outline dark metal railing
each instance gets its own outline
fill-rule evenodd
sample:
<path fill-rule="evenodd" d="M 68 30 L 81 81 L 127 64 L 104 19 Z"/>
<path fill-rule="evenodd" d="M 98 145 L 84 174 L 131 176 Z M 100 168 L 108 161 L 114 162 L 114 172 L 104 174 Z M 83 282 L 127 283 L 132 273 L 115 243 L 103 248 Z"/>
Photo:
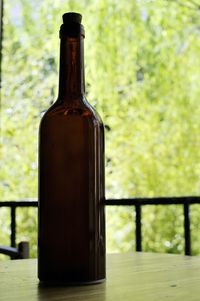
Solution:
<path fill-rule="evenodd" d="M 190 205 L 195 204 L 200 204 L 200 197 L 186 196 L 188 197 L 176 197 L 142 198 L 135 198 L 113 199 L 109 199 L 104 202 L 106 206 L 135 206 L 135 231 L 136 251 L 142 251 L 142 206 L 151 205 L 178 205 L 183 206 L 184 223 L 183 228 L 184 226 L 185 251 L 185 255 L 192 255 L 191 244 L 190 216 Z M 11 224 L 11 232 L 10 236 L 11 246 L 14 247 L 16 246 L 16 207 L 38 207 L 38 202 L 34 198 L 29 200 L 11 201 L 0 201 L 0 207 L 6 207 L 10 208 Z"/>
<path fill-rule="evenodd" d="M 10 246 L 12 247 L 16 247 L 16 208 L 23 207 L 38 207 L 38 202 L 35 200 L 21 200 L 19 201 L 0 201 L 0 208 L 3 207 L 11 208 L 10 209 L 10 222 L 11 220 L 10 227 L 11 230 L 10 235 Z"/>
<path fill-rule="evenodd" d="M 141 224 L 142 218 L 142 206 L 151 205 L 179 205 L 183 206 L 184 223 L 183 227 L 184 227 L 185 252 L 185 255 L 192 255 L 191 245 L 191 241 L 190 218 L 190 205 L 195 204 L 200 204 L 200 197 L 188 196 L 184 197 L 174 197 L 142 198 L 138 198 L 116 199 L 112 199 L 106 200 L 105 204 L 113 206 L 135 206 L 135 220 L 136 228 L 135 232 L 136 242 L 136 251 L 142 251 L 142 222 Z"/>

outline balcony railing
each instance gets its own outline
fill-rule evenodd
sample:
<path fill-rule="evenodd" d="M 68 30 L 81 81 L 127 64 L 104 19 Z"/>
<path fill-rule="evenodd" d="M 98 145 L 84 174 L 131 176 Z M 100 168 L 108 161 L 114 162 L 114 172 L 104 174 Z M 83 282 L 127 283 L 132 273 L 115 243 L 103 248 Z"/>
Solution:
<path fill-rule="evenodd" d="M 140 198 L 112 199 L 108 199 L 104 202 L 106 206 L 135 206 L 135 239 L 136 251 L 142 251 L 142 206 L 161 205 L 166 206 L 175 205 L 179 205 L 183 207 L 184 222 L 183 226 L 184 228 L 185 250 L 185 255 L 192 255 L 191 242 L 190 217 L 190 206 L 194 204 L 200 204 L 200 197 L 189 196 L 185 197 L 172 197 L 150 198 Z M 10 208 L 10 217 L 11 221 L 10 226 L 11 231 L 10 232 L 10 245 L 15 248 L 16 244 L 16 208 L 21 207 L 37 207 L 38 203 L 36 199 L 27 199 L 29 200 L 9 201 L 0 201 L 0 207 L 6 207 Z"/>

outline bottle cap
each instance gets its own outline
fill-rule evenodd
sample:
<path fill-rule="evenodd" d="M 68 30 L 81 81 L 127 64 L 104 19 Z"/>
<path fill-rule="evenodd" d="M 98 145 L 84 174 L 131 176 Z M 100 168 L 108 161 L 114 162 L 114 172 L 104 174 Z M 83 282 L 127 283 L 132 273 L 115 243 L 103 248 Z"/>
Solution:
<path fill-rule="evenodd" d="M 73 12 L 70 12 L 63 14 L 62 19 L 63 17 L 63 23 L 65 24 L 72 23 L 76 23 L 81 24 L 82 16 L 81 14 Z"/>
<path fill-rule="evenodd" d="M 60 38 L 62 38 L 62 36 L 67 36 L 75 38 L 77 38 L 80 34 L 84 39 L 85 35 L 84 28 L 82 24 L 81 25 L 82 16 L 81 14 L 73 12 L 67 12 L 69 13 L 65 13 L 62 17 L 63 19 L 63 23 L 60 28 Z"/>

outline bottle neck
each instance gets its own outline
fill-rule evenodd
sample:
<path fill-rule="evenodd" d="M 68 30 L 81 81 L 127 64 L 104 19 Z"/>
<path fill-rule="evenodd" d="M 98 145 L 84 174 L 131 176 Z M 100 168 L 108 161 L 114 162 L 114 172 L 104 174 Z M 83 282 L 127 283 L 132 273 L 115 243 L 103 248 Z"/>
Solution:
<path fill-rule="evenodd" d="M 71 37 L 65 35 L 61 37 L 60 50 L 60 62 L 59 85 L 59 91 L 58 98 L 60 101 L 69 102 L 82 98 L 85 92 L 84 68 L 84 47 L 83 36 L 79 35 L 76 37 Z"/>

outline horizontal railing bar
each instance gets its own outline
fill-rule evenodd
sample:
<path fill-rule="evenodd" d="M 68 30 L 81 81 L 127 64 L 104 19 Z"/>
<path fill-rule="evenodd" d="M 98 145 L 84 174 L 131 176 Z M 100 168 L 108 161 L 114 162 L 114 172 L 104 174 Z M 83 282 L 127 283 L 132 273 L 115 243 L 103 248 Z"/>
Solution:
<path fill-rule="evenodd" d="M 21 200 L 19 201 L 0 201 L 0 207 L 37 207 L 38 205 L 38 201 L 36 200 L 29 201 L 27 200 Z"/>
<path fill-rule="evenodd" d="M 105 200 L 105 205 L 114 206 L 136 206 L 137 204 L 144 205 L 174 205 L 193 204 L 200 204 L 200 197 L 193 196 L 189 196 L 187 197 L 168 197 L 144 198 L 131 198 L 115 199 L 111 199 Z"/>
<path fill-rule="evenodd" d="M 200 196 L 187 196 L 183 197 L 169 197 L 137 198 L 129 198 L 113 199 L 109 199 L 105 200 L 105 205 L 114 206 L 135 206 L 139 204 L 142 205 L 171 205 L 196 204 L 200 204 Z M 0 207 L 37 207 L 38 203 L 37 199 L 23 199 L 25 200 L 11 201 L 0 201 Z"/>

